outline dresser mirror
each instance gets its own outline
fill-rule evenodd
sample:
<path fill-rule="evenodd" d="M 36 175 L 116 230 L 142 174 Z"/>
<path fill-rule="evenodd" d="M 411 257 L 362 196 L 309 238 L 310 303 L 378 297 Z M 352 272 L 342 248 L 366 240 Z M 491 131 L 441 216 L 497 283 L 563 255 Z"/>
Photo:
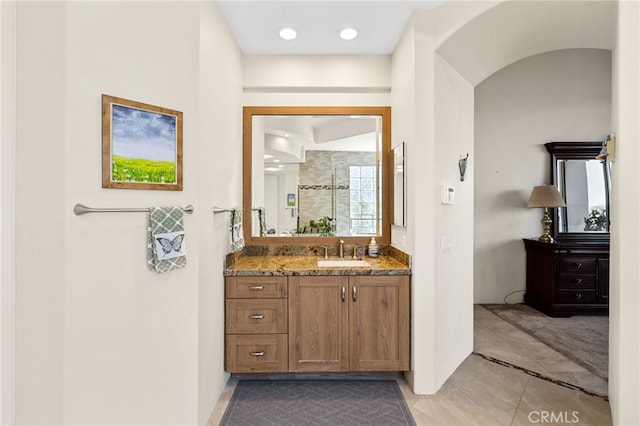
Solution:
<path fill-rule="evenodd" d="M 393 159 L 390 143 L 390 107 L 262 107 L 244 107 L 243 128 L 243 203 L 245 240 L 247 244 L 327 244 L 340 239 L 357 244 L 367 244 L 373 235 L 382 244 L 390 242 L 390 224 L 393 217 Z"/>
<path fill-rule="evenodd" d="M 578 240 L 585 241 L 609 241 L 609 232 L 611 173 L 611 164 L 594 158 L 599 154 L 602 147 L 602 142 L 552 142 L 545 145 L 551 157 L 551 163 L 552 183 L 556 185 L 566 204 L 566 208 L 558 208 L 554 211 L 552 228 L 554 240 L 562 241 Z"/>

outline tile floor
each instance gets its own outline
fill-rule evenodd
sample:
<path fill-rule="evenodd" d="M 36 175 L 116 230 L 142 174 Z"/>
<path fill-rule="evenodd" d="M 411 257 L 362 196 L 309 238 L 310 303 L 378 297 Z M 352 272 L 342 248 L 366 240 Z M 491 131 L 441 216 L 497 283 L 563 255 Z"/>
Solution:
<path fill-rule="evenodd" d="M 448 426 L 481 425 L 494 426 L 503 425 L 570 424 L 602 426 L 612 425 L 609 404 L 604 396 L 607 392 L 606 382 L 542 343 L 511 325 L 481 306 L 475 305 L 474 310 L 475 324 L 474 353 L 468 357 L 435 395 L 415 395 L 403 379 L 397 379 L 417 425 L 441 425 Z M 231 377 L 212 414 L 207 426 L 216 426 L 221 419 L 237 382 L 237 378 Z M 582 389 L 576 389 L 549 380 L 572 384 Z M 496 363 L 494 359 L 503 361 L 507 364 Z M 534 372 L 530 375 L 522 369 Z"/>

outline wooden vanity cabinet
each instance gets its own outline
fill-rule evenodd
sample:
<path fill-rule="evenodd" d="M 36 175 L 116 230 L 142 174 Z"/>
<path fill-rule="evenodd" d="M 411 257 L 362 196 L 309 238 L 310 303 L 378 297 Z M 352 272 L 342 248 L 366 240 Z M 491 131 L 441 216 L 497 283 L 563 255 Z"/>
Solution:
<path fill-rule="evenodd" d="M 288 308 L 287 303 L 288 289 L 286 277 L 226 277 L 225 284 L 225 369 L 229 372 L 286 372 L 288 367 Z"/>
<path fill-rule="evenodd" d="M 289 370 L 293 372 L 397 371 L 409 370 L 409 276 L 298 276 L 289 278 Z"/>

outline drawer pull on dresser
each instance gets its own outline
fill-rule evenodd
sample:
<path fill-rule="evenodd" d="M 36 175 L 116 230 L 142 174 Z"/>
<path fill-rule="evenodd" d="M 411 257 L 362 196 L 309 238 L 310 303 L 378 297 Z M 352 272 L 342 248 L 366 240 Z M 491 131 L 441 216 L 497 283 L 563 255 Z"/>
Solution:
<path fill-rule="evenodd" d="M 581 284 L 582 282 L 582 278 L 575 278 L 574 280 L 577 284 Z"/>
<path fill-rule="evenodd" d="M 580 269 L 582 267 L 582 263 L 575 262 L 573 265 L 576 269 Z"/>
<path fill-rule="evenodd" d="M 581 299 L 582 295 L 583 294 L 577 293 L 576 292 L 576 297 L 579 301 Z"/>
<path fill-rule="evenodd" d="M 259 352 L 250 352 L 249 354 L 252 356 L 260 357 L 265 355 L 265 352 L 263 351 Z"/>
<path fill-rule="evenodd" d="M 262 314 L 258 315 L 250 315 L 250 319 L 263 319 L 264 317 L 264 315 Z"/>
<path fill-rule="evenodd" d="M 250 290 L 256 291 L 260 291 L 264 289 L 264 286 L 260 285 L 258 286 L 249 286 Z"/>

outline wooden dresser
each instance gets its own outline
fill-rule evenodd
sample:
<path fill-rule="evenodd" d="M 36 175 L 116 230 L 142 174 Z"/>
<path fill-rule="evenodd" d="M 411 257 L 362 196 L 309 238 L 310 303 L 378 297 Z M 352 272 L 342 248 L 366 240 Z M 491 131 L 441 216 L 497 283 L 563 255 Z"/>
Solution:
<path fill-rule="evenodd" d="M 530 306 L 550 316 L 570 316 L 576 314 L 608 314 L 609 280 L 609 242 L 560 242 L 546 243 L 533 239 L 524 239 L 526 254 L 526 284 L 525 303 Z"/>

